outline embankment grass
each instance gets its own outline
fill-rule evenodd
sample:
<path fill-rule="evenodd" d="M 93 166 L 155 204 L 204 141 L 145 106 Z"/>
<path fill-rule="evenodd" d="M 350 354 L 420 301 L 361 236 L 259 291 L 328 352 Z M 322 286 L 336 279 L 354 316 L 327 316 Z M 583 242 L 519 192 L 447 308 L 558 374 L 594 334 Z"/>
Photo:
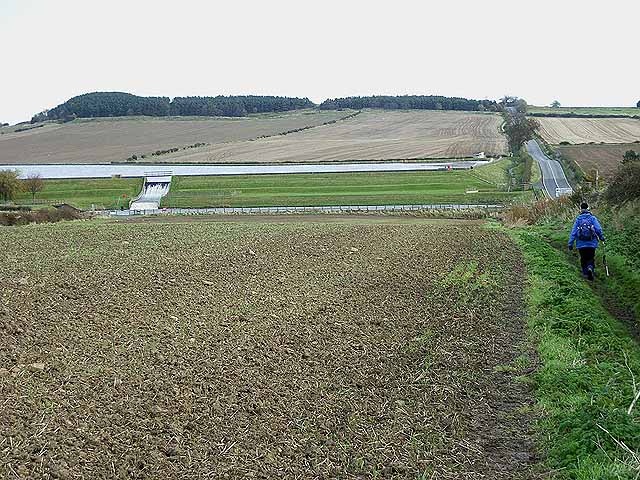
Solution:
<path fill-rule="evenodd" d="M 640 449 L 640 405 L 629 411 L 640 384 L 640 349 L 630 333 L 629 326 L 611 314 L 601 296 L 599 285 L 612 280 L 600 278 L 595 287 L 582 280 L 578 268 L 578 261 L 559 249 L 566 246 L 566 229 L 556 224 L 514 229 L 511 233 L 523 250 L 529 278 L 527 293 L 529 314 L 529 327 L 534 341 L 537 345 L 541 366 L 533 376 L 538 408 L 542 418 L 539 424 L 540 438 L 545 450 L 547 467 L 560 479 L 636 479 L 640 471 L 638 456 Z"/>
<path fill-rule="evenodd" d="M 466 204 L 509 203 L 522 197 L 524 193 L 500 191 L 497 186 L 475 176 L 483 167 L 473 171 L 407 172 L 320 174 L 260 175 L 201 177 L 176 177 L 169 194 L 161 204 L 168 207 L 271 206 L 362 205 L 416 204 Z"/>

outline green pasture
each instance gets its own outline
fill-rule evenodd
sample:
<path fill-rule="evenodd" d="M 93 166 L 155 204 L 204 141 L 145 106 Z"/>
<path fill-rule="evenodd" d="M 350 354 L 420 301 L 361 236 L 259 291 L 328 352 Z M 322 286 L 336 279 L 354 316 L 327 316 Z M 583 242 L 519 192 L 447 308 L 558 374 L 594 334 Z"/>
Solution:
<path fill-rule="evenodd" d="M 142 186 L 142 178 L 110 178 L 106 179 L 79 179 L 45 180 L 43 190 L 36 194 L 34 203 L 30 192 L 20 192 L 14 200 L 16 204 L 38 206 L 43 204 L 66 203 L 82 209 L 90 209 L 93 205 L 97 209 L 108 209 L 119 208 L 123 203 L 127 209 L 129 200 L 140 193 Z"/>
<path fill-rule="evenodd" d="M 170 194 L 163 199 L 162 205 L 168 207 L 210 207 L 291 206 L 345 205 L 433 204 L 455 203 L 460 204 L 491 203 L 508 203 L 523 196 L 523 192 L 502 192 L 497 185 L 475 174 L 482 169 L 471 171 L 403 172 L 320 174 L 253 175 L 182 177 L 174 178 Z"/>

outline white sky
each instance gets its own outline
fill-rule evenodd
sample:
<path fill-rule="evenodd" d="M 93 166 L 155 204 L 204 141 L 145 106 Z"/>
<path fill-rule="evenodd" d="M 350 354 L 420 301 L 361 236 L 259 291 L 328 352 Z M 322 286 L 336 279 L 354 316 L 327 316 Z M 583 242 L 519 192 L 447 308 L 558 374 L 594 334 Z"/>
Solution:
<path fill-rule="evenodd" d="M 533 104 L 548 104 L 556 98 L 564 105 L 634 106 L 640 98 L 640 42 L 639 38 L 640 0 L 538 0 L 534 2 L 511 0 L 366 1 L 352 0 L 227 0 L 0 0 L 0 121 L 13 123 L 29 119 L 35 113 L 55 106 L 73 96 L 94 91 L 124 91 L 142 95 L 183 96 L 192 95 L 247 94 L 306 96 L 316 102 L 332 97 L 379 94 L 432 94 L 495 99 L 507 94 L 522 96 Z"/>

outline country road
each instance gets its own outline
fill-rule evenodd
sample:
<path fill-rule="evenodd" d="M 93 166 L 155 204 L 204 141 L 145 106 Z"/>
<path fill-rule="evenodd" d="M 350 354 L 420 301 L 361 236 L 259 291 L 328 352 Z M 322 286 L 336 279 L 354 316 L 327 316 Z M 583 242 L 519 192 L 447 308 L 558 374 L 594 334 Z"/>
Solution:
<path fill-rule="evenodd" d="M 573 191 L 567 179 L 560 163 L 547 157 L 542 150 L 536 140 L 529 140 L 526 145 L 528 153 L 537 161 L 540 166 L 542 174 L 544 190 L 550 198 L 556 198 L 562 195 L 569 194 Z"/>

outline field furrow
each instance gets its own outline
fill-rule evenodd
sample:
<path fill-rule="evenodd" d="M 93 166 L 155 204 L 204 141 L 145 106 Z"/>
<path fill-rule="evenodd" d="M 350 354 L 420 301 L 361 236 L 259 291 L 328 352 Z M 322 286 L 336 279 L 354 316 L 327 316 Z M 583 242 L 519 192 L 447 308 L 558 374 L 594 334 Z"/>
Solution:
<path fill-rule="evenodd" d="M 525 416 L 518 410 L 530 402 L 526 389 L 497 367 L 514 361 L 524 329 L 520 291 L 523 283 L 522 256 L 505 236 L 474 225 L 372 225 L 187 223 L 183 224 L 72 224 L 7 230 L 1 239 L 0 366 L 0 475 L 21 471 L 32 478 L 119 477 L 140 478 L 359 478 L 365 477 L 465 479 L 483 475 L 493 479 L 522 478 L 532 460 Z"/>

